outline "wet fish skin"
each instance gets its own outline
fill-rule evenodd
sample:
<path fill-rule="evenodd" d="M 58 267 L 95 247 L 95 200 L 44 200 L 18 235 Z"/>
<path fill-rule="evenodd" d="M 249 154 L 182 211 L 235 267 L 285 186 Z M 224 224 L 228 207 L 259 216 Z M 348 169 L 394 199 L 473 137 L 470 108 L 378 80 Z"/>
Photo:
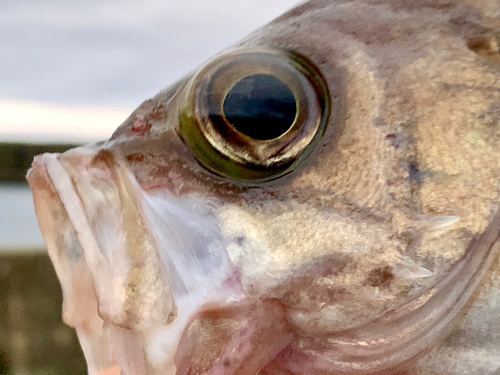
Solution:
<path fill-rule="evenodd" d="M 498 46 L 500 42 L 500 3 L 493 1 L 392 0 L 308 1 L 257 31 L 224 54 L 245 50 L 293 51 L 306 57 L 320 70 L 330 88 L 331 112 L 323 139 L 309 157 L 288 175 L 266 182 L 250 183 L 215 175 L 203 166 L 183 138 L 179 120 L 193 76 L 188 77 L 139 106 L 109 140 L 57 155 L 46 155 L 36 158 L 28 178 L 33 189 L 38 218 L 64 292 L 64 320 L 77 329 L 92 373 L 117 364 L 125 374 L 324 374 L 495 374 L 500 368 L 500 264 L 498 259 L 500 222 L 500 78 Z"/>

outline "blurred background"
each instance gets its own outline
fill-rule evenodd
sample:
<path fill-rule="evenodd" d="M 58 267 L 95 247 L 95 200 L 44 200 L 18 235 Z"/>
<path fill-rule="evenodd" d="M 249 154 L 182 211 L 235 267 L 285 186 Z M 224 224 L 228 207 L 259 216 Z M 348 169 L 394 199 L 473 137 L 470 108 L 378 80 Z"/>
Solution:
<path fill-rule="evenodd" d="M 34 155 L 44 152 L 61 152 L 76 145 L 108 138 L 117 126 L 143 101 L 197 67 L 213 55 L 279 15 L 294 5 L 297 0 L 252 0 L 245 1 L 217 0 L 150 0 L 142 1 L 116 0 L 1 0 L 0 5 L 0 353 L 0 375 L 33 375 L 86 374 L 86 366 L 74 332 L 61 321 L 61 291 L 43 242 L 34 213 L 31 194 L 24 177 Z"/>

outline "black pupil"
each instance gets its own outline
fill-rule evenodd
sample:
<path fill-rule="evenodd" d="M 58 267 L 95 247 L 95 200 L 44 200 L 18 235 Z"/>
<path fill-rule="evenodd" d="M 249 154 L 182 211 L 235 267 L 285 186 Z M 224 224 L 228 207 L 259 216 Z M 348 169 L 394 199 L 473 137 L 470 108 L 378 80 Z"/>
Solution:
<path fill-rule="evenodd" d="M 263 74 L 259 74 L 246 77 L 239 81 L 228 93 L 224 101 L 223 108 L 224 114 L 228 122 L 238 131 L 256 140 L 268 140 L 276 138 L 284 134 L 292 125 L 296 116 L 297 108 L 295 98 L 288 86 L 278 79 L 272 76 Z"/>

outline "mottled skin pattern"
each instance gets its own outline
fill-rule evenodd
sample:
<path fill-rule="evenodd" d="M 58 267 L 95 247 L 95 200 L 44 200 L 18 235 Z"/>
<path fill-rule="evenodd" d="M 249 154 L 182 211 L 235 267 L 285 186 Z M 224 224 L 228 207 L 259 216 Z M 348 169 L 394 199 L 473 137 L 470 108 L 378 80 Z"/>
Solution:
<path fill-rule="evenodd" d="M 126 374 L 176 373 L 170 359 L 160 360 L 147 351 L 155 331 L 179 319 L 175 301 L 161 266 L 143 214 L 133 212 L 140 203 L 127 176 L 130 171 L 145 194 L 193 203 L 189 208 L 215 220 L 232 273 L 223 284 L 237 297 L 201 308 L 186 329 L 174 359 L 178 374 L 288 374 L 303 375 L 396 373 L 430 375 L 500 374 L 500 261 L 498 257 L 500 222 L 500 5 L 499 1 L 401 0 L 308 1 L 248 37 L 230 50 L 252 47 L 292 50 L 306 56 L 321 70 L 330 88 L 332 111 L 322 143 L 303 164 L 285 177 L 259 184 L 243 183 L 214 175 L 202 167 L 179 135 L 179 117 L 188 78 L 142 104 L 108 141 L 69 152 L 59 158 L 87 211 L 90 223 L 100 217 L 88 208 L 96 204 L 90 189 L 104 190 L 95 177 L 98 169 L 120 198 L 110 205 L 129 214 L 124 220 L 125 232 L 134 234 L 126 240 L 130 263 L 122 293 L 126 302 L 119 311 L 108 307 L 115 294 L 104 286 L 117 283 L 96 280 L 93 260 L 85 260 L 93 273 L 100 319 L 94 310 L 81 316 L 66 311 L 66 321 L 77 327 L 103 318 L 113 332 L 106 339 L 135 337 L 115 350 L 125 356 L 132 347 L 148 352 L 126 370 L 119 354 L 95 369 L 118 363 Z M 58 202 L 53 172 L 45 172 L 48 162 L 38 159 L 30 176 L 42 229 L 47 239 L 56 224 L 43 224 L 47 209 L 40 201 Z M 407 352 L 402 337 L 417 337 L 406 328 L 422 326 L 440 307 L 447 323 L 435 332 L 422 331 L 426 341 Z M 253 342 L 248 348 L 230 358 L 227 348 L 231 340 Z M 397 317 L 428 301 L 427 310 L 396 324 Z M 455 279 L 448 275 L 469 253 L 472 259 Z M 376 345 L 394 342 L 394 355 Z M 449 288 L 437 302 L 431 298 L 441 288 Z M 259 349 L 268 345 L 272 349 L 262 354 Z"/>

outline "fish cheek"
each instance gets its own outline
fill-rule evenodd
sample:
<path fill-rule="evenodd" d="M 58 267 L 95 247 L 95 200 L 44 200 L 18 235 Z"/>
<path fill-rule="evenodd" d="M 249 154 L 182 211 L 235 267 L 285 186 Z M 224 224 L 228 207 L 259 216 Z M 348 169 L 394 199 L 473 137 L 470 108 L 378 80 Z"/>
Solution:
<path fill-rule="evenodd" d="M 462 256 L 472 240 L 483 232 L 491 222 L 500 202 L 500 139 L 498 126 L 491 126 L 493 120 L 498 125 L 498 103 L 500 99 L 499 73 L 495 68 L 485 63 L 473 53 L 454 47 L 451 42 L 443 38 L 441 47 L 449 51 L 448 55 L 418 60 L 400 73 L 405 75 L 414 98 L 414 105 L 419 121 L 415 124 L 413 133 L 416 144 L 418 166 L 421 179 L 419 194 L 422 213 L 429 215 L 452 215 L 460 217 L 460 222 L 454 226 L 454 230 L 428 237 L 422 244 L 418 252 L 419 256 L 434 264 L 435 270 L 439 273 Z M 434 79 L 430 80 L 425 72 L 433 72 Z M 461 72 L 461 74 L 450 74 L 450 72 Z"/>
<path fill-rule="evenodd" d="M 408 297 L 409 293 L 418 290 L 412 281 L 401 277 L 395 278 L 392 269 L 397 268 L 405 273 L 407 265 L 400 262 L 400 251 L 404 244 L 394 235 L 390 227 L 375 220 L 363 220 L 331 210 L 326 206 L 316 206 L 291 200 L 287 201 L 275 199 L 255 206 L 228 207 L 220 213 L 221 229 L 229 244 L 227 248 L 230 259 L 241 271 L 242 288 L 249 293 L 279 300 L 290 310 L 288 318 L 297 331 L 307 334 L 321 334 L 358 325 L 371 320 Z"/>

